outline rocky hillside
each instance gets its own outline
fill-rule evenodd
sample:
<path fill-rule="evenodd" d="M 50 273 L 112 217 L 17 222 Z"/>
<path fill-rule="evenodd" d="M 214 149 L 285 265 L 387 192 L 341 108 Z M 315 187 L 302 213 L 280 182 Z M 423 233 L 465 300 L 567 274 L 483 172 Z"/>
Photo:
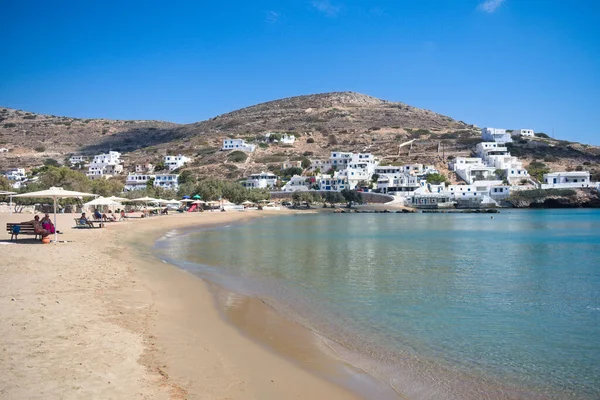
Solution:
<path fill-rule="evenodd" d="M 480 141 L 480 132 L 477 127 L 431 111 L 416 108 L 403 103 L 391 102 L 352 92 L 337 92 L 294 97 L 263 103 L 218 116 L 202 122 L 185 125 L 156 121 L 126 121 L 99 119 L 80 119 L 37 114 L 16 110 L 0 108 L 0 147 L 10 148 L 9 153 L 0 153 L 0 170 L 15 166 L 28 167 L 42 164 L 45 158 L 54 158 L 61 162 L 71 153 L 95 154 L 102 151 L 117 150 L 123 153 L 127 168 L 141 161 L 158 162 L 163 155 L 180 153 L 193 157 L 194 161 L 187 167 L 199 175 L 210 175 L 236 179 L 261 170 L 277 170 L 283 161 L 307 158 L 325 158 L 332 151 L 370 152 L 382 158 L 384 163 L 397 164 L 420 162 L 437 165 L 443 172 L 449 158 L 470 155 L 476 142 Z M 600 151 L 598 147 L 549 139 L 519 140 L 511 147 L 511 151 L 527 163 L 537 160 L 550 170 L 559 170 L 583 168 L 600 174 Z M 223 140 L 228 137 L 244 139 L 257 145 L 257 150 L 244 160 L 231 158 L 231 153 L 219 151 Z M 260 141 L 268 131 L 297 136 L 294 146 Z"/>

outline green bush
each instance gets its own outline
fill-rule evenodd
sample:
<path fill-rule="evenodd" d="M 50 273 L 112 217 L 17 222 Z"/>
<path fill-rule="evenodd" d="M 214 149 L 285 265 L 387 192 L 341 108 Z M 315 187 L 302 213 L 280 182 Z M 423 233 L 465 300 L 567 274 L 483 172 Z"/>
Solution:
<path fill-rule="evenodd" d="M 308 141 L 306 142 L 310 144 L 315 142 L 314 138 L 310 137 L 306 140 Z"/>
<path fill-rule="evenodd" d="M 550 139 L 550 136 L 542 132 L 537 133 L 537 131 L 534 135 L 537 137 L 545 138 Z"/>
<path fill-rule="evenodd" d="M 38 146 L 33 149 L 37 152 L 43 152 L 47 149 L 43 146 Z"/>
<path fill-rule="evenodd" d="M 17 124 L 15 123 L 6 123 L 5 125 L 4 123 L 4 128 L 13 128 L 17 126 Z"/>
<path fill-rule="evenodd" d="M 543 175 L 550 172 L 550 169 L 544 163 L 537 161 L 533 161 L 528 165 L 527 170 L 529 172 L 530 176 L 532 176 L 541 182 L 543 179 Z"/>
<path fill-rule="evenodd" d="M 229 154 L 228 159 L 228 161 L 234 162 L 236 163 L 245 162 L 248 157 L 246 153 L 242 151 L 236 150 Z"/>

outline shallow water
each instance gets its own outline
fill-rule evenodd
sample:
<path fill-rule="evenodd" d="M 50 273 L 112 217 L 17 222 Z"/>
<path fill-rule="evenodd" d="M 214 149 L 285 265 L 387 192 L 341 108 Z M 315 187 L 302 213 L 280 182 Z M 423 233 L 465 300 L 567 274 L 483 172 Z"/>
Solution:
<path fill-rule="evenodd" d="M 163 258 L 232 290 L 264 299 L 280 312 L 323 334 L 346 359 L 383 379 L 410 398 L 571 398 L 600 399 L 600 212 L 593 210 L 505 211 L 492 217 L 484 214 L 320 214 L 259 219 L 245 224 L 175 235 L 162 241 L 158 249 Z"/>

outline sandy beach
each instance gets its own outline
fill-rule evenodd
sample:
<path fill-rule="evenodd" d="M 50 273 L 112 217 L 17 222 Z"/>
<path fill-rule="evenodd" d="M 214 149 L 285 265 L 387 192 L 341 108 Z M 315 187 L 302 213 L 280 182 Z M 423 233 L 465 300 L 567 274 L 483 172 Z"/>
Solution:
<path fill-rule="evenodd" d="M 325 379 L 254 340 L 227 322 L 217 306 L 208 284 L 188 273 L 156 259 L 149 250 L 155 240 L 166 232 L 177 228 L 228 223 L 269 214 L 256 212 L 199 213 L 137 219 L 111 224 L 102 229 L 73 229 L 73 214 L 60 215 L 57 226 L 63 232 L 58 239 L 68 242 L 44 245 L 25 236 L 17 244 L 9 242 L 10 235 L 5 230 L 6 222 L 17 222 L 32 219 L 28 214 L 0 215 L 3 232 L 0 242 L 0 342 L 0 399 L 102 398 L 107 399 L 261 399 L 306 398 L 349 399 L 359 398 L 348 390 Z M 253 312 L 252 304 L 246 304 L 247 316 Z M 270 348 L 277 349 L 286 346 L 275 343 Z"/>

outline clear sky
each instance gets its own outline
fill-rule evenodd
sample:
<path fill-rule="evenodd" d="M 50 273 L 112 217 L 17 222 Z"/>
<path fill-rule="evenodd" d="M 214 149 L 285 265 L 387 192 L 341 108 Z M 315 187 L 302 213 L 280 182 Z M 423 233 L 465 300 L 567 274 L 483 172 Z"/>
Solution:
<path fill-rule="evenodd" d="M 0 2 L 0 106 L 58 115 L 123 119 L 156 119 L 184 123 L 200 121 L 245 106 L 289 96 L 332 91 L 355 91 L 432 110 L 482 127 L 531 128 L 564 139 L 600 144 L 600 0 L 359 0 L 147 1 L 7 1 Z"/>

